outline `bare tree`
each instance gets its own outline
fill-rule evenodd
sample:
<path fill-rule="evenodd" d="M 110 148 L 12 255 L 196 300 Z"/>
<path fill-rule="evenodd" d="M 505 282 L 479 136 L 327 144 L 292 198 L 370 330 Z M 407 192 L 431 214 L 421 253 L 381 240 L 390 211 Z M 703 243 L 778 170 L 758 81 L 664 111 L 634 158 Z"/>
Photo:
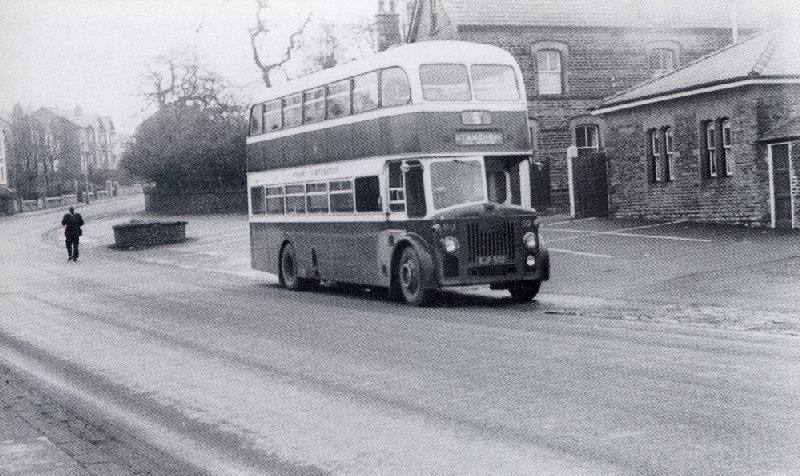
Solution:
<path fill-rule="evenodd" d="M 269 16 L 272 0 L 256 0 L 256 25 L 248 30 L 254 62 L 261 72 L 263 82 L 267 88 L 272 87 L 272 73 L 283 68 L 292 58 L 292 54 L 299 47 L 302 36 L 312 17 L 311 11 L 296 30 L 289 36 L 288 43 L 283 50 L 281 55 L 275 60 L 268 60 L 269 53 L 275 49 L 274 38 L 270 38 L 272 32 L 266 21 Z"/>
<path fill-rule="evenodd" d="M 236 112 L 239 107 L 231 91 L 232 86 L 220 75 L 203 66 L 196 56 L 179 52 L 174 52 L 169 54 L 157 56 L 149 65 L 145 78 L 146 85 L 145 97 L 160 109 L 173 104 L 179 104 L 217 109 L 223 112 Z"/>

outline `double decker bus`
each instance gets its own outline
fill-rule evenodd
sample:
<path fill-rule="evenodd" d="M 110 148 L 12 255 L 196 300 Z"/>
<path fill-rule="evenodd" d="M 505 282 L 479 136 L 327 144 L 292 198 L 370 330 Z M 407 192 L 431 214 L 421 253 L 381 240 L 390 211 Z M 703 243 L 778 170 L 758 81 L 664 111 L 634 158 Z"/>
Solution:
<path fill-rule="evenodd" d="M 532 300 L 549 276 L 549 254 L 540 243 L 535 211 L 530 207 L 529 160 L 532 154 L 525 92 L 519 67 L 511 54 L 492 46 L 452 41 L 439 41 L 399 46 L 365 59 L 325 70 L 269 89 L 266 100 L 251 107 L 247 143 L 249 212 L 252 268 L 277 274 L 281 285 L 293 290 L 309 288 L 324 280 L 387 287 L 413 306 L 428 304 L 437 289 L 486 283 L 494 289 L 507 289 L 516 301 Z"/>

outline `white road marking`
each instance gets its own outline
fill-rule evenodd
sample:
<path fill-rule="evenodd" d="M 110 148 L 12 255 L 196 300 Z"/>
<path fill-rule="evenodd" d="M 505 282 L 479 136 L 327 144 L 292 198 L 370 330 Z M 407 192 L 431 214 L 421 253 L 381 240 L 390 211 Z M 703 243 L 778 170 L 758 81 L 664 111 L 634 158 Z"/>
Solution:
<path fill-rule="evenodd" d="M 596 219 L 596 217 L 591 217 L 589 218 L 580 219 L 574 220 L 569 220 L 551 223 L 544 224 L 541 226 L 546 227 L 547 227 L 555 225 L 559 225 L 572 223 L 576 223 L 588 221 L 592 221 Z"/>
<path fill-rule="evenodd" d="M 668 226 L 686 222 L 688 220 L 680 220 L 673 222 L 654 224 L 636 227 L 627 228 L 611 231 L 594 231 L 564 228 L 552 228 L 544 227 L 542 231 L 551 231 L 577 233 L 582 233 L 578 235 L 543 241 L 545 244 L 579 238 L 605 235 L 610 236 L 618 236 L 668 240 L 679 241 L 700 242 L 707 243 L 713 241 L 709 239 L 690 238 L 667 235 L 651 235 L 632 233 L 626 233 L 624 232 L 664 226 Z"/>
<path fill-rule="evenodd" d="M 553 248 L 547 248 L 551 252 L 569 254 L 580 256 L 592 257 L 601 258 L 614 258 L 614 256 L 609 255 L 592 253 L 588 252 L 583 252 L 565 249 Z"/>

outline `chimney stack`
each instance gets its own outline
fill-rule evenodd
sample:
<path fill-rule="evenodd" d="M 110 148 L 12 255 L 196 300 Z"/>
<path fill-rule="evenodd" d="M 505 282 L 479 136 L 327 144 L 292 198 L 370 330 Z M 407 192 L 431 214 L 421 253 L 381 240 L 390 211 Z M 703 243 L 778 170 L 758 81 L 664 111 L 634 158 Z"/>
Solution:
<path fill-rule="evenodd" d="M 375 19 L 375 23 L 378 39 L 378 51 L 384 51 L 394 45 L 401 43 L 399 15 L 396 10 L 396 0 L 388 0 L 389 4 L 389 11 L 386 11 L 386 0 L 379 0 L 378 9 Z"/>

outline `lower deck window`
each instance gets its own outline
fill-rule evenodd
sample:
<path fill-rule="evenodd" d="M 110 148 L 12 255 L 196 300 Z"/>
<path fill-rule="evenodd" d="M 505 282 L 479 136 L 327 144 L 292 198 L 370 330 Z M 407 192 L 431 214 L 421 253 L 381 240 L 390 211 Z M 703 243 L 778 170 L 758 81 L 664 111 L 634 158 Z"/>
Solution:
<path fill-rule="evenodd" d="M 306 185 L 306 208 L 309 213 L 328 213 L 329 209 L 327 183 L 315 183 Z"/>
<path fill-rule="evenodd" d="M 268 214 L 284 214 L 285 212 L 284 194 L 283 187 L 266 187 L 266 210 Z"/>
<path fill-rule="evenodd" d="M 334 181 L 330 182 L 330 211 L 336 213 L 342 213 L 353 212 L 355 208 L 353 190 L 353 183 L 349 180 L 343 181 Z"/>
<path fill-rule="evenodd" d="M 264 187 L 253 187 L 250 189 L 251 209 L 253 215 L 260 215 L 266 213 L 265 202 Z"/>
<path fill-rule="evenodd" d="M 285 199 L 286 207 L 286 214 L 292 214 L 305 213 L 306 209 L 306 203 L 303 185 L 291 185 L 285 187 L 286 195 Z"/>
<path fill-rule="evenodd" d="M 359 177 L 354 179 L 356 210 L 359 212 L 380 212 L 382 209 L 381 205 L 379 176 L 369 176 L 367 177 Z"/>

